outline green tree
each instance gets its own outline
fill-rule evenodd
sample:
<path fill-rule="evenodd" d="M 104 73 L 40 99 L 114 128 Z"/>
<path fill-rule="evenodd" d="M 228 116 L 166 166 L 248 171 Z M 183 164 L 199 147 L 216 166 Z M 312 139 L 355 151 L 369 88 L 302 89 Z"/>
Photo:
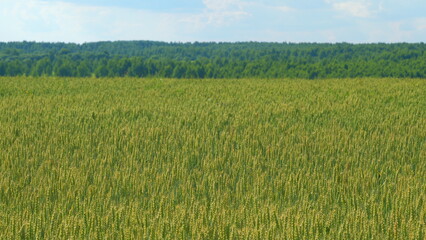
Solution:
<path fill-rule="evenodd" d="M 131 65 L 129 68 L 129 75 L 135 77 L 142 77 L 146 76 L 148 71 L 145 65 L 143 60 L 140 58 L 136 58 L 138 59 L 134 59 L 131 61 Z"/>
<path fill-rule="evenodd" d="M 5 71 L 7 76 L 19 76 L 24 74 L 24 67 L 22 62 L 17 60 L 13 60 L 15 61 L 8 62 L 6 65 L 6 71 Z"/>
<path fill-rule="evenodd" d="M 4 62 L 0 62 L 0 76 L 5 76 L 6 74 L 6 64 Z"/>
<path fill-rule="evenodd" d="M 52 64 L 49 57 L 44 57 L 36 62 L 34 67 L 32 68 L 31 75 L 34 76 L 48 76 L 52 74 Z"/>
<path fill-rule="evenodd" d="M 88 63 L 85 61 L 81 61 L 83 62 L 80 62 L 77 68 L 77 73 L 76 75 L 80 77 L 87 77 L 91 76 L 91 71 L 88 66 Z"/>

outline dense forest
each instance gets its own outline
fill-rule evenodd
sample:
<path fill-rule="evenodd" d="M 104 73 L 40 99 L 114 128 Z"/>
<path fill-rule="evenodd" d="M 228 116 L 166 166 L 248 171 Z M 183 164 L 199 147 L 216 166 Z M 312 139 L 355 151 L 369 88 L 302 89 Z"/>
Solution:
<path fill-rule="evenodd" d="M 426 78 L 426 45 L 422 43 L 407 43 L 387 44 L 383 43 L 367 44 L 355 44 L 343 43 L 331 44 L 309 43 L 270 43 L 248 42 L 226 43 L 172 43 L 148 41 L 118 41 L 116 42 L 100 42 L 79 44 L 69 43 L 53 43 L 19 42 L 0 43 L 0 76 L 35 76 L 118 77 L 126 76 L 137 77 L 203 78 L 307 78 L 311 79 L 322 78 L 388 77 Z"/>

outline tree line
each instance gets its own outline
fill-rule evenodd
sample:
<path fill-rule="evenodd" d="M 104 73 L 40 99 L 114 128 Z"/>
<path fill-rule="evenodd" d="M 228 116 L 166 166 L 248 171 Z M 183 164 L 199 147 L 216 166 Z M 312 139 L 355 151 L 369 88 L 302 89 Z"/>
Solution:
<path fill-rule="evenodd" d="M 383 43 L 367 44 L 354 44 L 344 43 L 330 44 L 308 43 L 270 43 L 248 42 L 226 43 L 172 43 L 148 41 L 118 41 L 116 42 L 100 42 L 79 44 L 65 43 L 14 42 L 0 43 L 0 76 L 50 76 L 73 77 L 155 77 L 178 78 L 306 78 L 310 79 L 325 78 L 386 77 L 426 78 L 426 45 L 422 43 L 407 43 L 387 44 Z"/>

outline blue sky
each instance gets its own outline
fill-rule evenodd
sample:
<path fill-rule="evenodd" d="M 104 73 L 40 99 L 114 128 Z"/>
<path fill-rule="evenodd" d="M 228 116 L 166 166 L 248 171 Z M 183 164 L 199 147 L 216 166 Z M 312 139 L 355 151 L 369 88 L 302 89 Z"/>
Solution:
<path fill-rule="evenodd" d="M 351 42 L 355 43 L 372 42 L 426 42 L 426 0 L 149 0 L 0 0 L 0 41 L 12 41 L 75 42 L 79 43 L 108 40 L 157 40 L 171 42 L 216 41 L 256 41 L 279 42 Z"/>

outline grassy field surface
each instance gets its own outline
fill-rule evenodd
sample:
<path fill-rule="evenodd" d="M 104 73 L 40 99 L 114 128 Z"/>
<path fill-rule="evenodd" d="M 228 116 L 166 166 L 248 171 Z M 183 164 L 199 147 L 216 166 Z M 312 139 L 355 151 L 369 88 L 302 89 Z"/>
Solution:
<path fill-rule="evenodd" d="M 291 80 L 200 80 L 39 78 L 0 78 L 0 239 L 426 239 L 426 80 L 390 79 Z"/>

